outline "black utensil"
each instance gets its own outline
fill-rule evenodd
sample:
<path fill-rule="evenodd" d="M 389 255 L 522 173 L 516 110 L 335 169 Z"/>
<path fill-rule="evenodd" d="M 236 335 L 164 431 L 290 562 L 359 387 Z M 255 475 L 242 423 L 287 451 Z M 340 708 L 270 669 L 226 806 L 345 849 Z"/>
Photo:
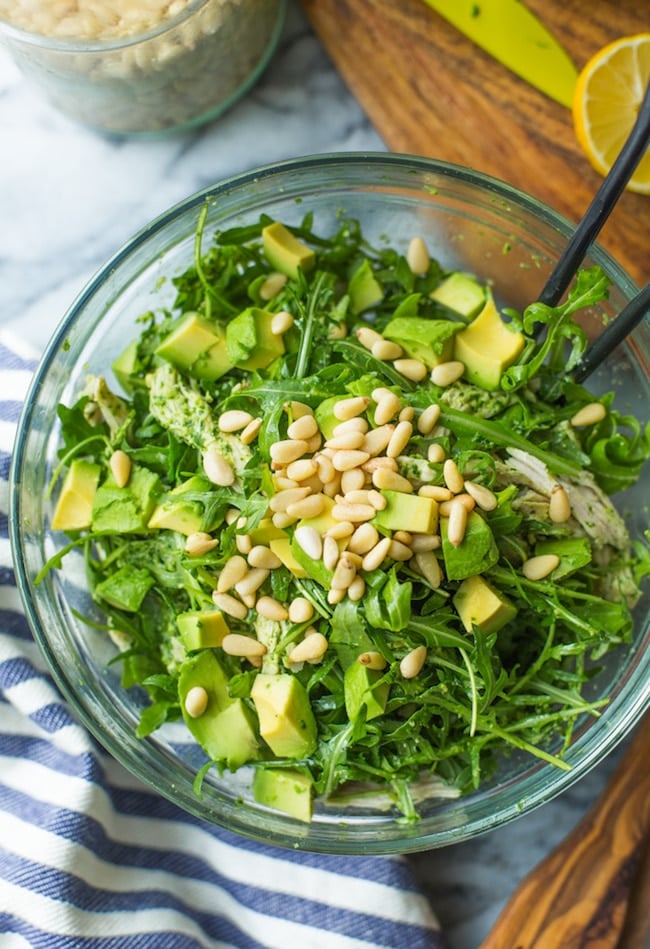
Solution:
<path fill-rule="evenodd" d="M 631 300 L 621 312 L 605 329 L 595 341 L 585 352 L 572 374 L 574 381 L 581 383 L 597 368 L 642 320 L 645 314 L 650 313 L 650 282 Z"/>

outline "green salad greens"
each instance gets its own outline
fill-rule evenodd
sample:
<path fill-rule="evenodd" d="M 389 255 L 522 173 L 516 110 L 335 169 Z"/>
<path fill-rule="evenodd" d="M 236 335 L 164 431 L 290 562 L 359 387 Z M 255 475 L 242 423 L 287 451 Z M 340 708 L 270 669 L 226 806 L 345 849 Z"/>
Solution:
<path fill-rule="evenodd" d="M 606 652 L 631 639 L 633 607 L 649 565 L 648 551 L 631 538 L 609 495 L 635 484 L 650 452 L 650 432 L 634 418 L 618 413 L 611 393 L 597 399 L 571 378 L 587 342 L 573 315 L 607 297 L 607 279 L 599 268 L 581 270 L 564 303 L 554 309 L 534 302 L 522 313 L 498 310 L 490 290 L 468 274 L 444 271 L 416 236 L 405 250 L 368 245 L 358 222 L 341 215 L 332 237 L 319 234 L 309 213 L 292 229 L 263 215 L 257 224 L 218 232 L 204 249 L 205 209 L 197 232 L 193 267 L 173 279 L 175 301 L 171 311 L 147 312 L 139 319 L 139 333 L 112 366 L 116 385 L 94 375 L 75 405 L 59 407 L 62 445 L 53 484 L 62 479 L 51 526 L 71 539 L 47 567 L 57 569 L 72 546 L 84 549 L 90 591 L 119 650 L 124 688 L 143 687 L 150 697 L 137 729 L 141 738 L 181 717 L 207 757 L 196 790 L 208 769 L 250 769 L 254 797 L 261 803 L 309 821 L 314 799 L 340 799 L 355 789 L 376 789 L 389 796 L 402 819 L 417 819 L 415 790 L 423 784 L 441 794 L 463 794 L 490 780 L 505 754 L 523 752 L 561 767 L 578 717 L 596 716 L 606 700 L 591 701 L 587 687 Z"/>

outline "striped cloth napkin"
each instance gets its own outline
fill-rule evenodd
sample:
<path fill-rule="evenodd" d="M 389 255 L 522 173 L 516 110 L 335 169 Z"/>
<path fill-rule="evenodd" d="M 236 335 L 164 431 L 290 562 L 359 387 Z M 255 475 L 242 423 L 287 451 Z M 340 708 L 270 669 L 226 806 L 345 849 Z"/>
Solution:
<path fill-rule="evenodd" d="M 362 949 L 384 947 L 443 949 L 444 941 L 437 922 L 404 857 L 341 857 L 288 851 L 248 841 L 190 816 L 140 783 L 105 752 L 75 718 L 50 677 L 24 617 L 12 567 L 8 530 L 8 473 L 17 420 L 36 361 L 18 342 L 0 333 L 0 690 L 0 945 L 5 949 L 33 947 L 40 949 L 189 949 L 193 947 L 303 947 L 313 949 Z"/>

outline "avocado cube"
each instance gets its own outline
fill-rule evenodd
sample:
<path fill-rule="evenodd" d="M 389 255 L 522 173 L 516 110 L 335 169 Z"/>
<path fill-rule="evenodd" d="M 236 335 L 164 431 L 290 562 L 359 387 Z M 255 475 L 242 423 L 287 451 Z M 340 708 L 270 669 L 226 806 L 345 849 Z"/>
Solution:
<path fill-rule="evenodd" d="M 509 599 L 494 588 L 489 582 L 479 575 L 475 575 L 465 579 L 459 586 L 453 598 L 454 605 L 467 632 L 472 632 L 475 626 L 484 636 L 498 631 L 507 623 L 514 619 L 517 613 L 516 607 Z"/>
<path fill-rule="evenodd" d="M 92 522 L 93 530 L 117 533 L 132 533 L 143 532 L 147 527 L 155 505 L 155 499 L 160 487 L 160 480 L 156 474 L 140 466 L 132 466 L 128 484 L 119 488 L 111 474 L 97 490 L 93 503 Z"/>
<path fill-rule="evenodd" d="M 207 492 L 211 490 L 211 483 L 206 479 L 200 476 L 194 476 L 172 490 L 167 495 L 155 508 L 147 524 L 149 529 L 166 529 L 176 531 L 187 536 L 202 529 L 203 523 L 203 506 L 193 495 Z"/>
<path fill-rule="evenodd" d="M 510 329 L 502 319 L 494 303 L 493 299 L 489 297 L 483 309 L 475 319 L 454 337 L 454 358 L 465 365 L 464 377 L 470 382 L 489 391 L 499 388 L 502 374 L 514 362 L 524 348 L 525 338 L 521 332 Z"/>
<path fill-rule="evenodd" d="M 325 439 L 329 439 L 333 437 L 333 431 L 341 423 L 334 414 L 334 407 L 344 396 L 338 396 L 329 397 L 321 402 L 315 409 L 314 414 L 320 430 Z"/>
<path fill-rule="evenodd" d="M 592 551 L 588 538 L 561 538 L 541 542 L 535 545 L 535 555 L 556 554 L 560 559 L 560 563 L 550 575 L 551 579 L 558 580 L 573 573 L 590 563 L 592 559 Z"/>
<path fill-rule="evenodd" d="M 260 804 L 284 812 L 297 819 L 306 822 L 310 822 L 312 817 L 312 799 L 313 783 L 309 776 L 298 771 L 281 768 L 256 767 L 252 783 L 253 798 Z"/>
<path fill-rule="evenodd" d="M 208 381 L 213 381 L 226 373 L 233 365 L 229 358 L 224 332 L 217 325 L 209 322 L 195 313 L 189 313 L 183 317 L 156 349 L 156 354 L 178 368 L 186 370 L 195 377 Z"/>
<path fill-rule="evenodd" d="M 483 573 L 495 564 L 499 558 L 499 552 L 491 530 L 485 520 L 477 512 L 473 511 L 468 515 L 465 533 L 462 543 L 456 547 L 449 541 L 447 532 L 448 518 L 440 518 L 440 530 L 445 568 L 445 574 L 449 580 L 462 580 L 474 574 Z"/>
<path fill-rule="evenodd" d="M 230 630 L 222 613 L 217 610 L 199 610 L 190 611 L 177 615 L 176 621 L 180 636 L 185 648 L 189 652 L 211 647 L 220 647 L 224 637 Z"/>
<path fill-rule="evenodd" d="M 430 369 L 452 358 L 454 346 L 454 337 L 462 328 L 462 324 L 444 320 L 435 320 L 414 316 L 393 318 L 387 325 L 383 332 L 384 337 L 401 345 L 409 357 L 420 360 Z"/>
<path fill-rule="evenodd" d="M 277 674 L 259 673 L 255 678 L 251 691 L 251 695 L 258 715 L 260 734 L 276 756 L 296 759 L 306 757 L 313 753 L 317 745 L 317 728 L 307 692 L 295 675 L 281 673 Z"/>
<path fill-rule="evenodd" d="M 315 253 L 305 244 L 294 236 L 286 226 L 279 222 L 274 222 L 262 229 L 262 237 L 264 253 L 272 267 L 292 278 L 297 279 L 299 271 L 306 273 L 315 267 Z"/>
<path fill-rule="evenodd" d="M 85 529 L 91 526 L 93 505 L 101 472 L 101 466 L 83 459 L 74 459 L 65 477 L 52 519 L 51 526 L 53 530 L 72 531 Z"/>
<path fill-rule="evenodd" d="M 326 567 L 322 560 L 316 560 L 307 554 L 299 544 L 294 536 L 291 540 L 291 555 L 305 575 L 313 579 L 328 590 L 333 576 L 333 571 Z M 304 526 L 310 526 L 315 528 L 321 536 L 329 529 L 337 523 L 331 513 L 335 501 L 324 495 L 324 508 L 320 515 L 309 518 L 304 518 L 296 523 L 295 529 Z M 338 541 L 339 548 L 342 552 L 345 546 L 345 541 Z"/>
<path fill-rule="evenodd" d="M 384 296 L 384 290 L 374 274 L 370 262 L 366 257 L 350 278 L 348 285 L 348 292 L 350 299 L 350 311 L 355 316 L 381 302 Z"/>
<path fill-rule="evenodd" d="M 347 668 L 344 674 L 344 697 L 347 716 L 350 721 L 355 721 L 365 706 L 366 712 L 366 720 L 370 720 L 384 713 L 389 691 L 389 682 L 377 683 L 384 673 L 377 670 L 372 670 L 358 661 L 354 661 Z"/>
<path fill-rule="evenodd" d="M 305 578 L 310 575 L 302 564 L 296 558 L 291 540 L 287 535 L 281 538 L 276 538 L 269 541 L 269 546 L 271 550 L 281 561 L 286 568 L 297 578 Z M 303 555 L 306 552 L 302 551 Z"/>
<path fill-rule="evenodd" d="M 132 340 L 123 352 L 116 358 L 112 364 L 113 373 L 118 383 L 127 394 L 132 394 L 133 388 L 131 377 L 137 368 L 138 360 L 138 340 Z"/>
<path fill-rule="evenodd" d="M 444 279 L 430 295 L 432 299 L 441 304 L 468 321 L 474 318 L 480 311 L 485 304 L 486 294 L 485 288 L 471 275 L 460 272 L 454 272 Z"/>
<path fill-rule="evenodd" d="M 147 569 L 125 565 L 97 584 L 94 591 L 99 598 L 114 607 L 132 613 L 138 612 L 147 593 L 156 581 Z"/>
<path fill-rule="evenodd" d="M 382 494 L 386 500 L 386 507 L 382 510 L 378 511 L 372 522 L 376 527 L 385 530 L 402 530 L 423 533 L 435 533 L 438 523 L 438 503 L 433 499 L 391 490 L 382 490 Z"/>
<path fill-rule="evenodd" d="M 249 532 L 253 545 L 267 545 L 273 540 L 288 537 L 286 531 L 275 526 L 271 518 L 267 517 L 261 519 L 258 525 Z"/>
<path fill-rule="evenodd" d="M 271 325 L 274 314 L 255 306 L 250 306 L 240 313 L 229 322 L 226 331 L 226 339 L 229 358 L 232 364 L 240 369 L 251 371 L 266 367 L 285 352 L 283 337 L 272 332 Z"/>

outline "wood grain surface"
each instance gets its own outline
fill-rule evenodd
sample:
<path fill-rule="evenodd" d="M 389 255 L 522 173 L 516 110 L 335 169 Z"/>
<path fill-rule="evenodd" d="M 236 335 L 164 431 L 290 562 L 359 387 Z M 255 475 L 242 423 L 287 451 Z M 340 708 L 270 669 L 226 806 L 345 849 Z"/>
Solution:
<path fill-rule="evenodd" d="M 646 715 L 614 775 L 594 807 L 561 844 L 526 877 L 508 903 L 481 949 L 638 949 L 643 949 L 648 929 L 650 905 L 639 905 L 648 881 L 645 866 L 650 840 L 650 715 Z"/>
<path fill-rule="evenodd" d="M 390 150 L 437 158 L 478 169 L 535 195 L 576 223 L 581 218 L 603 179 L 591 168 L 574 135 L 571 112 L 520 79 L 461 34 L 421 0 L 302 0 L 302 6 L 339 72 Z M 527 4 L 562 43 L 579 70 L 599 48 L 619 37 L 650 30 L 650 1 L 644 0 L 527 0 Z M 625 192 L 603 230 L 599 240 L 640 285 L 650 278 L 650 197 Z"/>

